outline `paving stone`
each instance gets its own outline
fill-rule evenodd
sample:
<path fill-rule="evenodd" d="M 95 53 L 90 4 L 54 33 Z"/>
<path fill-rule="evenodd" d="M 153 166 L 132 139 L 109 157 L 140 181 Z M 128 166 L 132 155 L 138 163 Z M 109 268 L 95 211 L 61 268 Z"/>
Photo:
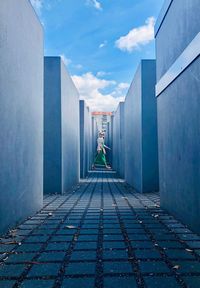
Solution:
<path fill-rule="evenodd" d="M 179 266 L 181 267 L 178 269 L 179 273 L 200 273 L 200 262 L 196 261 L 185 261 L 181 260 L 179 261 L 173 261 L 174 266 L 178 265 Z"/>
<path fill-rule="evenodd" d="M 181 287 L 173 277 L 163 276 L 162 277 L 156 276 L 150 276 L 148 277 L 144 277 L 145 285 L 146 283 L 147 288 L 176 288 Z"/>
<path fill-rule="evenodd" d="M 11 264 L 9 265 L 1 265 L 0 268 L 0 276 L 5 277 L 5 276 L 14 277 L 19 277 L 25 268 L 26 266 L 22 264 Z"/>
<path fill-rule="evenodd" d="M 184 245 L 181 243 L 177 241 L 157 241 L 159 245 L 163 248 L 170 248 L 168 249 L 173 248 L 180 248 L 184 249 Z"/>
<path fill-rule="evenodd" d="M 45 252 L 41 253 L 38 259 L 38 261 L 44 262 L 53 261 L 62 261 L 64 258 L 66 253 L 64 252 Z"/>
<path fill-rule="evenodd" d="M 141 261 L 139 264 L 140 268 L 143 274 L 144 273 L 169 273 L 170 271 L 168 267 L 165 263 L 165 262 L 158 261 L 156 262 L 151 261 L 145 262 Z"/>
<path fill-rule="evenodd" d="M 60 235 L 74 235 L 76 233 L 77 229 L 66 229 L 68 228 L 64 229 L 65 228 L 61 229 L 60 228 L 57 232 L 56 230 L 56 236 L 57 234 Z"/>
<path fill-rule="evenodd" d="M 21 252 L 33 252 L 37 251 L 36 252 L 41 249 L 42 245 L 43 244 L 26 244 L 28 243 L 24 244 L 20 246 L 17 247 L 16 251 Z"/>
<path fill-rule="evenodd" d="M 123 235 L 119 234 L 113 235 L 115 234 L 104 234 L 104 236 L 103 236 L 105 241 L 111 241 L 109 240 L 114 241 L 116 240 L 123 241 Z"/>
<path fill-rule="evenodd" d="M 46 236 L 44 235 L 40 236 L 36 235 L 38 236 L 29 236 L 29 237 L 25 239 L 24 243 L 28 243 L 33 242 L 37 243 L 38 242 L 44 242 L 42 243 L 46 242 L 49 237 L 50 236 Z"/>
<path fill-rule="evenodd" d="M 103 254 L 103 258 L 106 259 L 127 259 L 128 257 L 127 251 L 125 250 L 104 250 Z"/>
<path fill-rule="evenodd" d="M 137 241 L 133 240 L 135 241 L 131 241 L 131 244 L 133 248 L 138 248 L 142 249 L 146 248 L 151 249 L 149 248 L 153 249 L 154 248 L 154 244 L 150 241 Z"/>
<path fill-rule="evenodd" d="M 186 243 L 192 248 L 200 248 L 200 241 L 187 241 Z"/>
<path fill-rule="evenodd" d="M 178 237 L 182 240 L 190 240 L 188 241 L 200 240 L 200 236 L 194 234 L 190 234 L 188 233 L 186 234 L 179 234 L 179 236 Z"/>
<path fill-rule="evenodd" d="M 132 267 L 130 263 L 128 262 L 123 262 L 121 261 L 119 262 L 115 261 L 117 262 L 111 261 L 113 262 L 108 262 L 104 261 L 104 273 L 129 273 L 133 272 L 132 269 Z"/>
<path fill-rule="evenodd" d="M 106 228 L 103 229 L 104 234 L 121 234 L 121 229 L 111 228 L 108 229 Z"/>
<path fill-rule="evenodd" d="M 54 264 L 56 263 L 50 264 L 51 263 L 46 263 L 44 264 L 34 264 L 28 274 L 28 277 L 32 277 L 47 276 L 56 276 L 58 273 L 59 267 L 60 269 L 60 264 Z"/>
<path fill-rule="evenodd" d="M 84 274 L 82 275 L 89 274 L 95 274 L 96 264 L 95 262 L 90 262 L 78 263 L 80 262 L 75 263 L 70 262 L 68 266 L 66 268 L 65 275 L 75 275 Z"/>
<path fill-rule="evenodd" d="M 97 228 L 95 227 L 98 225 L 94 224 L 83 224 L 82 228 L 83 227 L 85 229 Z"/>
<path fill-rule="evenodd" d="M 0 280 L 0 287 L 3 288 L 12 288 L 14 286 L 15 282 L 16 281 L 8 280 Z"/>
<path fill-rule="evenodd" d="M 81 235 L 78 237 L 78 241 L 97 241 L 98 237 L 98 234 L 94 235 Z"/>
<path fill-rule="evenodd" d="M 86 235 L 84 234 L 89 235 L 98 235 L 98 231 L 99 233 L 98 229 L 81 229 L 80 234 L 81 235 Z"/>
<path fill-rule="evenodd" d="M 177 240 L 175 236 L 175 235 L 168 234 L 162 233 L 164 234 L 157 234 L 155 237 L 157 241 L 163 241 L 161 240 L 166 241 L 177 241 Z"/>
<path fill-rule="evenodd" d="M 129 234 L 129 239 L 134 241 L 135 239 L 136 241 L 139 240 L 143 241 L 147 240 L 148 242 L 149 238 L 147 235 L 143 234 Z"/>
<path fill-rule="evenodd" d="M 72 253 L 71 260 L 88 260 L 88 261 L 92 260 L 96 260 L 96 251 L 75 251 Z"/>
<path fill-rule="evenodd" d="M 35 230 L 30 234 L 35 235 L 49 235 L 53 234 L 55 230 L 53 229 L 37 229 Z"/>
<path fill-rule="evenodd" d="M 194 249 L 196 250 L 190 249 L 196 252 L 194 253 L 197 253 L 200 257 L 200 249 Z"/>
<path fill-rule="evenodd" d="M 190 276 L 186 277 L 183 277 L 183 279 L 187 286 L 187 288 L 199 288 L 200 286 L 200 276 Z"/>
<path fill-rule="evenodd" d="M 54 236 L 49 240 L 52 242 L 68 242 L 72 240 L 74 235 L 63 235 L 65 236 L 61 235 L 62 236 L 57 235 L 55 236 Z"/>
<path fill-rule="evenodd" d="M 75 246 L 75 250 L 80 249 L 96 249 L 97 247 L 97 242 L 77 242 Z"/>
<path fill-rule="evenodd" d="M 54 284 L 54 280 L 26 280 L 21 284 L 20 288 L 52 288 Z"/>
<path fill-rule="evenodd" d="M 104 241 L 103 245 L 104 249 L 109 248 L 109 249 L 112 248 L 124 248 L 125 250 L 126 246 L 125 243 L 122 241 L 111 241 L 107 242 L 109 241 Z"/>
<path fill-rule="evenodd" d="M 67 278 L 69 279 L 64 279 L 63 284 L 62 282 L 61 288 L 79 288 L 83 287 L 92 288 L 96 287 L 94 285 L 95 279 L 93 278 Z"/>
<path fill-rule="evenodd" d="M 21 225 L 20 226 L 19 224 L 18 229 L 23 229 L 24 230 L 29 229 L 27 230 L 31 229 L 31 230 L 37 227 L 39 225 L 32 224 L 34 225 L 28 224 L 29 225 L 23 224 Z"/>
<path fill-rule="evenodd" d="M 150 249 L 144 249 L 142 250 L 135 250 L 135 252 L 136 258 L 141 259 L 145 259 L 149 260 L 150 259 L 160 259 L 161 257 L 160 253 L 158 251 Z"/>
<path fill-rule="evenodd" d="M 135 279 L 134 276 L 130 276 L 128 277 L 105 277 L 104 280 L 104 288 L 123 287 L 124 288 L 136 288 L 138 287 Z"/>
<path fill-rule="evenodd" d="M 14 250 L 12 249 L 16 247 L 16 243 L 15 245 L 8 245 L 0 244 L 0 253 L 11 252 L 9 251 Z"/>
<path fill-rule="evenodd" d="M 18 229 L 17 234 L 20 235 L 26 235 L 31 234 L 29 233 L 33 231 L 31 229 L 27 230 Z"/>
<path fill-rule="evenodd" d="M 129 235 L 132 234 L 136 235 L 141 234 L 146 234 L 145 230 L 141 228 L 139 229 L 135 229 L 130 228 L 126 229 L 126 231 Z"/>
<path fill-rule="evenodd" d="M 114 228 L 112 227 L 114 226 L 118 229 L 120 229 L 120 225 L 118 224 L 103 224 L 103 228 L 106 229 Z"/>
<path fill-rule="evenodd" d="M 49 243 L 46 248 L 45 250 L 48 251 L 54 251 L 52 250 L 57 251 L 65 251 L 69 248 L 70 242 L 63 242 L 65 243 L 61 242 L 57 242 L 59 243 Z"/>
<path fill-rule="evenodd" d="M 9 263 L 12 262 L 30 262 L 36 254 L 34 253 L 16 253 L 18 254 L 13 254 L 9 255 L 7 260 L 5 261 Z"/>
<path fill-rule="evenodd" d="M 176 249 L 172 249 L 170 250 L 166 250 L 165 252 L 167 256 L 171 259 L 194 259 L 195 261 L 195 257 L 189 252 L 185 250 L 179 249 L 180 250 Z"/>

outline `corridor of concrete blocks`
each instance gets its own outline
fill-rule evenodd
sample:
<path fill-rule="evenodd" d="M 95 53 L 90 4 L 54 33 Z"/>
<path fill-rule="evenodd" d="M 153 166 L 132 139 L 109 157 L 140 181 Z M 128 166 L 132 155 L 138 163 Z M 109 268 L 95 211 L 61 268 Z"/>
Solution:
<path fill-rule="evenodd" d="M 0 53 L 1 57 L 0 76 L 0 221 L 0 288 L 62 287 L 71 288 L 158 288 L 200 288 L 200 198 L 199 194 L 200 180 L 200 99 L 199 95 L 200 87 L 199 75 L 200 61 L 200 9 L 199 0 L 166 0 L 155 27 L 156 60 L 141 60 L 139 64 L 125 99 L 113 113 L 103 114 L 110 117 L 105 126 L 105 143 L 113 149 L 107 153 L 107 159 L 112 166 L 111 170 L 102 169 L 91 170 L 96 151 L 98 133 L 97 114 L 92 114 L 84 100 L 79 100 L 79 94 L 63 62 L 61 57 L 45 57 L 43 44 L 44 32 L 29 0 L 0 0 Z M 17 19 L 17 23 L 9 19 Z"/>

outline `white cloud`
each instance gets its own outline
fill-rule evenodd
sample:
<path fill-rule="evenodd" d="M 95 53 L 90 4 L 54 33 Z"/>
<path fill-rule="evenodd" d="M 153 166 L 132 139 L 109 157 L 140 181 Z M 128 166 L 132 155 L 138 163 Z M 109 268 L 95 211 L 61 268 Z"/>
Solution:
<path fill-rule="evenodd" d="M 113 92 L 111 93 L 113 97 L 121 97 L 125 98 L 125 96 L 130 85 L 129 83 L 122 82 L 118 84 Z"/>
<path fill-rule="evenodd" d="M 41 13 L 41 10 L 43 6 L 43 0 L 30 0 L 31 3 L 36 12 L 39 14 Z"/>
<path fill-rule="evenodd" d="M 105 75 L 110 75 L 110 73 L 102 71 L 98 71 L 100 72 L 97 72 L 96 76 L 101 78 L 102 77 L 107 76 Z"/>
<path fill-rule="evenodd" d="M 78 65 L 74 65 L 75 68 L 79 70 L 83 68 L 84 67 L 80 64 L 76 64 Z"/>
<path fill-rule="evenodd" d="M 153 17 L 151 17 L 146 20 L 145 25 L 132 29 L 128 34 L 119 38 L 115 43 L 116 47 L 120 49 L 121 50 L 131 52 L 135 49 L 137 49 L 139 46 L 148 44 L 150 42 L 154 39 L 154 32 L 155 18 Z"/>
<path fill-rule="evenodd" d="M 91 6 L 98 10 L 102 10 L 102 6 L 100 2 L 96 0 L 87 0 L 86 3 L 86 4 Z"/>
<path fill-rule="evenodd" d="M 71 63 L 71 59 L 67 58 L 64 54 L 61 54 L 60 56 L 66 66 L 67 66 Z"/>
<path fill-rule="evenodd" d="M 92 74 L 93 73 L 89 72 L 80 76 L 76 75 L 72 76 L 72 78 L 80 94 L 80 98 L 85 100 L 92 111 L 113 111 L 116 109 L 119 102 L 124 100 L 124 96 L 117 93 L 114 96 L 114 92 L 107 94 L 109 93 L 103 93 L 102 90 L 106 88 L 110 88 L 113 87 L 113 90 L 117 89 L 118 85 L 117 85 L 116 81 L 107 80 L 103 79 L 100 79 Z"/>
<path fill-rule="evenodd" d="M 119 84 L 118 87 L 119 90 L 124 90 L 129 88 L 130 84 L 129 83 L 125 83 L 123 82 Z"/>
<path fill-rule="evenodd" d="M 107 41 L 105 41 L 99 45 L 99 47 L 100 49 L 106 46 L 107 45 Z"/>

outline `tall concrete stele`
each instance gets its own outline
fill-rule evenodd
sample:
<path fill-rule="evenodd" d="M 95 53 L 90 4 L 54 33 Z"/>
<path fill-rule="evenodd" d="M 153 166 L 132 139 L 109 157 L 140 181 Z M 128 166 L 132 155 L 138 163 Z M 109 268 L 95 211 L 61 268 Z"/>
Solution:
<path fill-rule="evenodd" d="M 200 0 L 166 0 L 155 27 L 157 67 L 157 80 L 156 91 L 158 111 L 158 128 L 159 150 L 160 186 L 161 200 L 161 205 L 176 216 L 196 232 L 200 233 L 200 130 L 200 48 Z"/>
<path fill-rule="evenodd" d="M 44 66 L 44 193 L 62 193 L 66 191 L 79 181 L 80 173 L 80 155 L 79 108 L 79 95 L 77 90 L 62 61 L 61 57 L 45 57 Z"/>
<path fill-rule="evenodd" d="M 139 192 L 151 192 L 159 190 L 158 179 L 158 155 L 157 132 L 157 115 L 155 93 L 156 71 L 156 65 L 155 60 L 142 60 L 138 68 L 125 100 L 124 109 L 125 144 L 124 148 L 125 158 L 125 180 Z"/>
<path fill-rule="evenodd" d="M 117 109 L 114 114 L 113 119 L 113 136 L 112 155 L 112 168 L 117 171 L 119 176 L 122 178 L 126 177 L 125 176 L 124 170 L 125 168 L 125 156 L 124 158 L 125 150 L 125 144 L 124 139 L 125 141 L 124 134 L 125 130 L 124 121 L 124 102 L 120 102 Z"/>
<path fill-rule="evenodd" d="M 91 114 L 84 100 L 80 100 L 79 102 L 80 108 L 80 176 L 81 178 L 85 178 L 87 176 L 88 172 L 91 168 L 91 162 L 92 154 L 91 147 L 92 149 L 91 129 Z"/>
<path fill-rule="evenodd" d="M 0 5 L 0 106 L 0 194 L 0 233 L 13 226 L 19 221 L 32 214 L 42 207 L 43 189 L 43 29 L 29 1 L 25 0 L 16 1 L 10 0 L 1 0 Z"/>

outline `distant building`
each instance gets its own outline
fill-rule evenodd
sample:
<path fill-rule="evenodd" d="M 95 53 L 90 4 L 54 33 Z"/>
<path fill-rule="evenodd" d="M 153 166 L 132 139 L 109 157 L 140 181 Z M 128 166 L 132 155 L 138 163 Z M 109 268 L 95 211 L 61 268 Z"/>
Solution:
<path fill-rule="evenodd" d="M 108 123 L 112 122 L 111 121 L 111 116 L 114 114 L 111 112 L 93 112 L 92 115 L 96 121 L 98 129 L 98 131 L 102 130 L 106 132 L 108 126 Z"/>

